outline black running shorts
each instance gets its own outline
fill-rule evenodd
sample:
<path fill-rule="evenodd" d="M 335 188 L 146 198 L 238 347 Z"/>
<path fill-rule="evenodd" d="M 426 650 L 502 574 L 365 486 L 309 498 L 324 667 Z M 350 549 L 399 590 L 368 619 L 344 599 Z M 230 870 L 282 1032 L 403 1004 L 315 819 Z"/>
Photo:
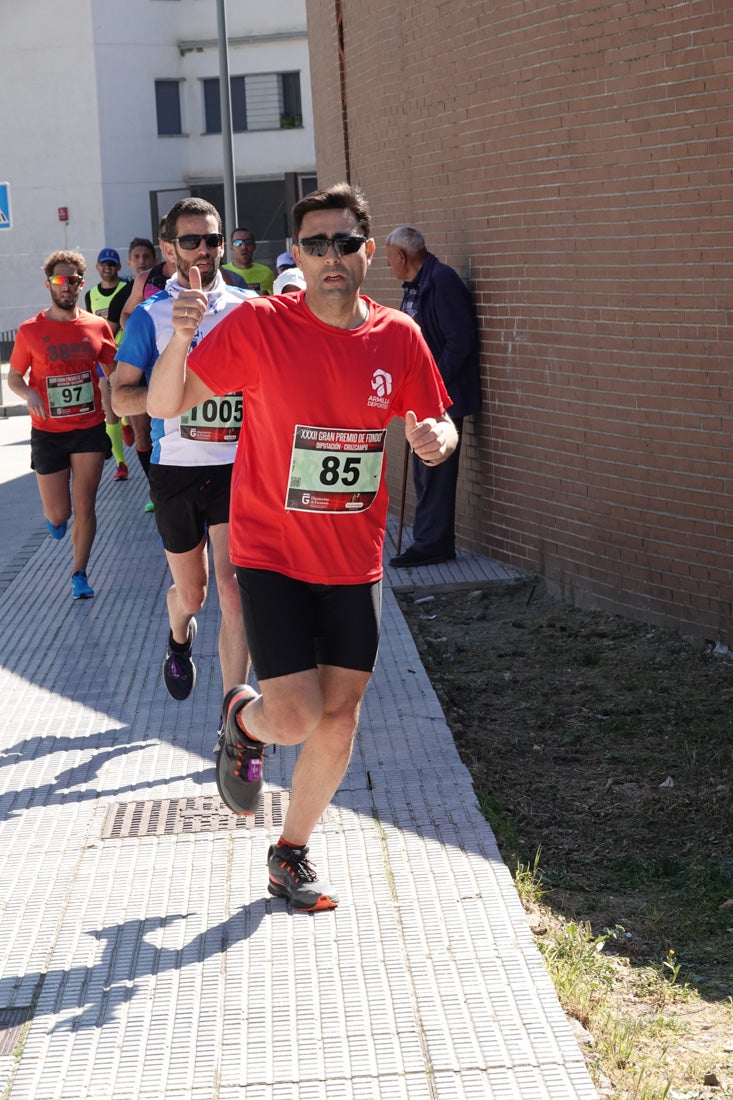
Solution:
<path fill-rule="evenodd" d="M 186 553 L 196 548 L 201 542 L 209 527 L 229 523 L 229 505 L 232 464 L 194 467 L 168 466 L 151 463 L 149 473 L 150 496 L 154 505 L 156 522 L 165 550 L 174 553 Z"/>
<path fill-rule="evenodd" d="M 248 645 L 258 681 L 327 665 L 372 673 L 376 662 L 380 630 L 382 581 L 351 585 L 321 585 L 296 580 L 275 572 L 236 567 Z"/>
<path fill-rule="evenodd" d="M 70 469 L 71 465 L 71 455 L 78 453 L 102 453 L 106 462 L 112 455 L 110 439 L 107 435 L 104 422 L 90 428 L 74 429 L 62 432 L 47 432 L 33 426 L 30 433 L 31 453 L 31 469 L 38 474 L 51 474 Z"/>

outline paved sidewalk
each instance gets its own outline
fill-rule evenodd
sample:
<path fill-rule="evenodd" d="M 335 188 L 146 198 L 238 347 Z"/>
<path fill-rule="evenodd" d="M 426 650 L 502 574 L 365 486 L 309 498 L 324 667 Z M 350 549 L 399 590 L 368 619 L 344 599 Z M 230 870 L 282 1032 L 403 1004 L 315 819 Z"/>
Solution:
<path fill-rule="evenodd" d="M 267 764 L 268 793 L 254 820 L 229 816 L 216 796 L 212 752 L 221 694 L 216 647 L 217 611 L 214 590 L 201 617 L 195 651 L 199 675 L 193 699 L 178 705 L 166 695 L 161 677 L 167 573 L 140 471 L 133 458 L 129 483 L 112 483 L 112 463 L 106 465 L 99 505 L 99 532 L 89 572 L 96 599 L 73 604 L 70 595 L 70 544 L 45 537 L 36 488 L 25 472 L 1 487 L 7 503 L 22 494 L 27 533 L 1 561 L 0 611 L 0 1096 L 7 1100 L 267 1100 L 591 1100 L 596 1096 L 574 1036 L 559 1006 L 491 831 L 477 809 L 474 792 L 390 587 L 411 580 L 404 572 L 387 569 L 381 661 L 366 698 L 354 755 L 342 787 L 311 840 L 314 863 L 341 893 L 341 906 L 332 913 L 296 915 L 266 892 L 266 847 L 279 836 L 296 750 L 280 750 Z M 455 564 L 413 571 L 414 584 L 508 578 L 511 572 L 462 553 Z M 10 447 L 16 462 L 24 447 L 15 418 L 0 423 L 0 459 Z"/>
<path fill-rule="evenodd" d="M 7 384 L 7 379 L 9 364 L 5 363 L 0 363 L 0 418 L 19 415 L 27 416 L 27 407 L 24 401 L 11 392 Z"/>

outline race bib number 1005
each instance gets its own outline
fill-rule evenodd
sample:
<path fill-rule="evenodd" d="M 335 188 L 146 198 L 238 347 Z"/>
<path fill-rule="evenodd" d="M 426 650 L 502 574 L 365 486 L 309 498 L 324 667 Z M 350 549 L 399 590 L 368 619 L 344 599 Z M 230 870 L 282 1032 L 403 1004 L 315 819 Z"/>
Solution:
<path fill-rule="evenodd" d="M 287 510 L 352 513 L 366 510 L 373 502 L 380 484 L 384 455 L 386 430 L 368 430 L 334 429 L 297 425 L 294 434 L 286 503 Z"/>
<path fill-rule="evenodd" d="M 180 416 L 180 435 L 184 438 L 198 442 L 217 443 L 232 443 L 238 440 L 243 417 L 243 401 L 241 393 L 233 393 L 220 397 L 213 397 Z"/>

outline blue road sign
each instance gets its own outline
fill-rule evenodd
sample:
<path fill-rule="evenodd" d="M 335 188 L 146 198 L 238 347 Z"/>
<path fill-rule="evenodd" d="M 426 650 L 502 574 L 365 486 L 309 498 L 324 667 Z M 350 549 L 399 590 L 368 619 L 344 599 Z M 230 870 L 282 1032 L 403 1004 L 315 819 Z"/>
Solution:
<path fill-rule="evenodd" d="M 0 230 L 12 229 L 12 219 L 10 193 L 10 184 L 3 181 L 0 185 Z"/>

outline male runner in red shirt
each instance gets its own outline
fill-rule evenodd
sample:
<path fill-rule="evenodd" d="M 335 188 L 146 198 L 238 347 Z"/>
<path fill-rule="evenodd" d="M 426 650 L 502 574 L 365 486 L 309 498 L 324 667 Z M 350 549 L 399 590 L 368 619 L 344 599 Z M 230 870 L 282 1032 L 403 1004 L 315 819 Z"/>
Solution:
<path fill-rule="evenodd" d="M 43 264 L 52 305 L 19 327 L 11 357 L 8 378 L 9 389 L 27 402 L 31 420 L 31 467 L 35 472 L 49 532 L 54 539 L 63 539 L 73 508 L 74 518 L 71 535 L 73 552 L 72 599 L 89 599 L 95 594 L 85 575 L 96 530 L 96 497 L 104 461 L 111 456 L 99 386 L 98 362 L 108 375 L 115 356 L 114 338 L 106 320 L 78 308 L 77 302 L 83 286 L 86 264 L 82 254 L 72 251 L 56 251 Z"/>
<path fill-rule="evenodd" d="M 269 891 L 302 910 L 332 909 L 339 903 L 335 891 L 318 877 L 307 857 L 310 834 L 338 788 L 349 761 L 361 703 L 376 661 L 381 605 L 382 553 L 388 502 L 384 471 L 386 427 L 395 416 L 404 417 L 406 436 L 415 453 L 428 465 L 444 461 L 457 445 L 456 431 L 446 411 L 449 397 L 419 329 L 409 317 L 359 294 L 375 249 L 366 201 L 358 189 L 339 184 L 306 196 L 294 206 L 295 259 L 305 276 L 307 290 L 293 295 L 253 299 L 232 312 L 188 357 L 189 345 L 205 309 L 205 296 L 195 286 L 177 299 L 173 314 L 173 335 L 151 375 L 148 397 L 150 415 L 170 417 L 232 387 L 244 391 L 245 423 L 234 466 L 230 520 L 231 557 L 236 566 L 249 646 L 261 693 L 241 684 L 224 699 L 225 727 L 217 758 L 217 782 L 224 801 L 238 813 L 254 812 L 262 789 L 262 761 L 267 744 L 303 744 L 293 775 L 291 797 L 281 839 L 268 853 Z"/>

